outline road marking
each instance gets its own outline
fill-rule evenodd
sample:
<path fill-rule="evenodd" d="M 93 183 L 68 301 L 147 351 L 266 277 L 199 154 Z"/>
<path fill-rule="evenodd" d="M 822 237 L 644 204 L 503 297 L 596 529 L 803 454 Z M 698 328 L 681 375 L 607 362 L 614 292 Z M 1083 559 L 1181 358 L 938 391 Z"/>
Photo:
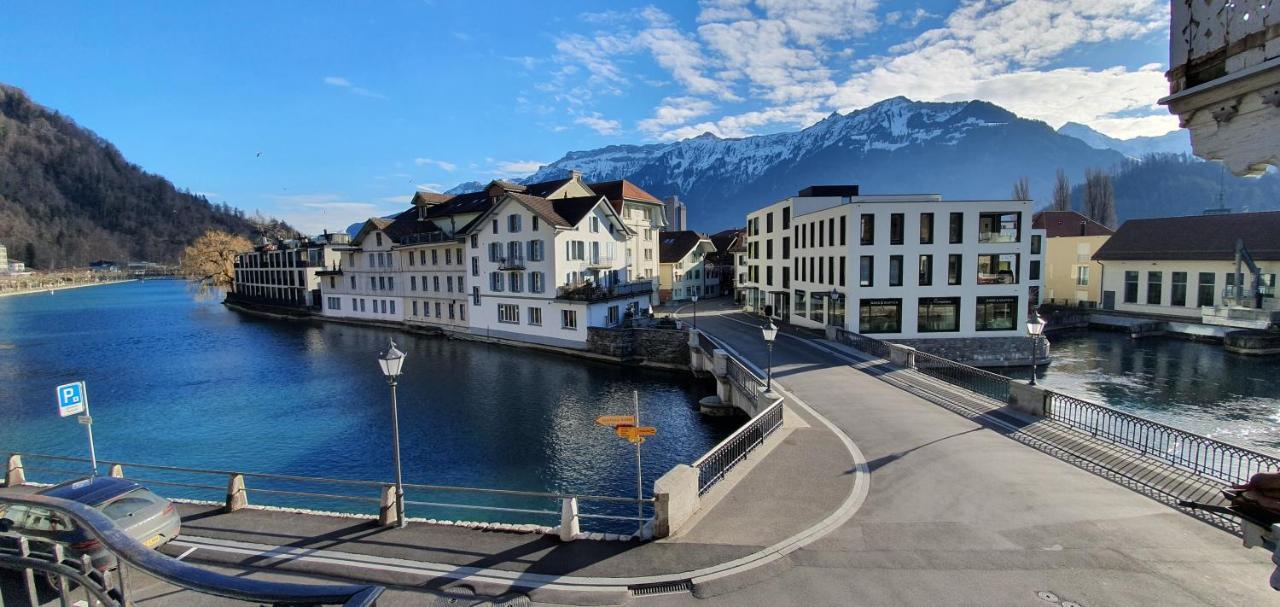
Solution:
<path fill-rule="evenodd" d="M 198 549 L 197 547 L 191 547 L 180 555 L 175 558 L 180 561 Z"/>

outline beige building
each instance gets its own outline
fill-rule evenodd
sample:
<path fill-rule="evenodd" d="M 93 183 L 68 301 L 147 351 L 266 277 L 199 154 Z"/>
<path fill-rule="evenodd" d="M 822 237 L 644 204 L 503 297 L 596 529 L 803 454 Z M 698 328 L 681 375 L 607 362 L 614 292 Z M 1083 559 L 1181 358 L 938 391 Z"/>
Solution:
<path fill-rule="evenodd" d="M 626 242 L 625 260 L 632 279 L 656 279 L 659 271 L 657 244 L 657 235 L 667 225 L 663 202 L 626 179 L 586 184 L 592 194 L 605 196 L 626 224 L 637 235 Z"/>
<path fill-rule="evenodd" d="M 1083 307 L 1096 307 L 1101 303 L 1102 283 L 1102 265 L 1091 258 L 1113 234 L 1113 230 L 1074 211 L 1042 211 L 1033 217 L 1033 229 L 1046 231 L 1042 299 L 1043 303 Z"/>

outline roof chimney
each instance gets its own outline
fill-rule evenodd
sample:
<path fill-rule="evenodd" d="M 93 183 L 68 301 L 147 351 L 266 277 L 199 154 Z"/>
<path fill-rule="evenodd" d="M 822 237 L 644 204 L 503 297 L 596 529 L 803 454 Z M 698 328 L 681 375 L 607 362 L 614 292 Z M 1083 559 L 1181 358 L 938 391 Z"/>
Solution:
<path fill-rule="evenodd" d="M 570 178 L 576 180 L 581 180 L 583 175 L 580 170 L 574 169 L 570 169 Z"/>
<path fill-rule="evenodd" d="M 1080 224 L 1080 235 L 1085 237 L 1087 229 L 1087 219 L 1082 217 Z"/>

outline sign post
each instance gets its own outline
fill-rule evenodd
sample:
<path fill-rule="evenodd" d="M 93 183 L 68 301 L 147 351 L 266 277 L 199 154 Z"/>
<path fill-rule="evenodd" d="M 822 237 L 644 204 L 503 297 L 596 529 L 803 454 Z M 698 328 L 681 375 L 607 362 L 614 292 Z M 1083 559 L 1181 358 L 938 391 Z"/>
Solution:
<path fill-rule="evenodd" d="M 641 449 L 646 437 L 656 435 L 656 428 L 640 426 L 638 391 L 633 391 L 633 415 L 606 415 L 597 417 L 596 423 L 602 426 L 613 427 L 617 436 L 625 439 L 636 446 L 637 504 L 638 534 L 643 533 L 643 491 Z"/>
<path fill-rule="evenodd" d="M 89 411 L 86 382 L 80 381 L 58 386 L 56 390 L 56 394 L 59 413 L 61 417 L 66 417 L 80 413 L 84 413 L 78 417 L 78 422 L 86 427 L 92 470 L 92 477 L 97 475 L 97 464 L 92 429 L 92 418 Z"/>

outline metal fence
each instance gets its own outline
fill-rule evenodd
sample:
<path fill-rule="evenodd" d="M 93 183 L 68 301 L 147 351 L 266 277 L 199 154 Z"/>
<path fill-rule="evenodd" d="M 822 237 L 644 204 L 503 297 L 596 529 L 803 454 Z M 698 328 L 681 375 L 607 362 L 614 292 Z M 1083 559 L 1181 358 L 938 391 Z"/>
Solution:
<path fill-rule="evenodd" d="M 883 358 L 889 358 L 890 347 L 889 343 L 884 341 L 845 330 L 841 328 L 836 328 L 836 335 L 837 341 L 866 353 Z"/>
<path fill-rule="evenodd" d="M 100 460 L 98 465 L 126 477 L 149 487 L 163 487 L 170 498 L 222 503 L 226 500 L 230 481 L 236 477 L 242 478 L 246 500 L 252 505 L 375 516 L 380 510 L 382 489 L 390 482 L 206 469 Z M 584 530 L 627 533 L 634 531 L 636 523 L 647 522 L 652 516 L 653 498 L 624 497 L 404 483 L 406 515 L 419 518 L 552 526 L 559 523 L 562 501 L 576 497 Z M 26 453 L 13 453 L 22 458 L 22 468 L 28 482 L 54 483 L 84 477 L 89 471 L 89 460 L 82 458 Z M 636 503 L 641 504 L 641 515 L 636 514 Z"/>
<path fill-rule="evenodd" d="M 923 352 L 915 351 L 916 370 L 926 375 L 1003 402 L 1008 402 L 1010 378 L 1004 376 Z"/>
<path fill-rule="evenodd" d="M 1104 406 L 1055 392 L 1049 391 L 1046 395 L 1046 417 L 1101 438 L 1207 477 L 1230 484 L 1243 484 L 1255 473 L 1280 471 L 1280 459 L 1244 448 L 1178 429 Z"/>
<path fill-rule="evenodd" d="M 779 399 L 697 460 L 692 465 L 699 470 L 699 495 L 704 494 L 730 470 L 739 463 L 751 452 L 761 445 L 767 437 L 781 426 L 783 419 L 783 402 Z"/>
<path fill-rule="evenodd" d="M 752 401 L 752 410 L 758 409 L 760 389 L 764 388 L 765 384 L 741 363 L 731 356 L 727 358 L 726 370 L 729 380 L 740 389 L 741 393 Z"/>

